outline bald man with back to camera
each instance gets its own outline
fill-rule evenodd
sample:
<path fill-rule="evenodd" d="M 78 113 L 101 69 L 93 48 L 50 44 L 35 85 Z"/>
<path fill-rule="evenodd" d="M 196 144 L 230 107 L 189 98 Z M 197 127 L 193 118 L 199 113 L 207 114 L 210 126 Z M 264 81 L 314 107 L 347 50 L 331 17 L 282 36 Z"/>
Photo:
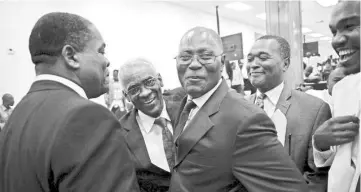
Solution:
<path fill-rule="evenodd" d="M 40 191 L 53 192 L 64 192 L 68 191 L 81 192 L 138 192 L 139 188 L 136 180 L 134 167 L 130 158 L 130 154 L 120 130 L 120 124 L 108 109 L 87 99 L 95 98 L 108 91 L 109 62 L 105 56 L 105 44 L 101 35 L 95 26 L 88 20 L 80 16 L 68 13 L 54 12 L 42 16 L 33 27 L 29 40 L 29 48 L 32 61 L 35 65 L 36 77 L 27 94 L 19 103 L 9 119 L 4 129 L 0 134 L 0 192 L 36 192 Z"/>
<path fill-rule="evenodd" d="M 176 149 L 175 167 L 172 175 L 170 188 L 172 192 L 211 192 L 229 191 L 268 192 L 272 191 L 283 192 L 307 192 L 308 188 L 300 173 L 278 140 L 274 125 L 269 117 L 256 106 L 243 99 L 241 95 L 230 89 L 226 83 L 221 77 L 224 60 L 222 41 L 218 34 L 212 30 L 202 27 L 196 27 L 185 33 L 180 42 L 178 56 L 176 56 L 178 76 L 181 84 L 187 93 L 187 97 L 183 99 L 174 134 Z"/>

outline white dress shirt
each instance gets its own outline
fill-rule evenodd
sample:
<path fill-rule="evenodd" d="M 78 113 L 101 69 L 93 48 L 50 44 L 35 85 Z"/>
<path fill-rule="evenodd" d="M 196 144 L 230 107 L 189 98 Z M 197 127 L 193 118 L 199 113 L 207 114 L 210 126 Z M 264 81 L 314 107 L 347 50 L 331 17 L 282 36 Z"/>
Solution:
<path fill-rule="evenodd" d="M 187 100 L 192 100 L 196 105 L 190 112 L 186 123 L 184 128 L 183 131 L 185 130 L 188 124 L 191 120 L 201 108 L 208 100 L 217 89 L 220 85 L 222 82 L 222 78 L 221 78 L 215 87 L 214 87 L 209 91 L 203 95 L 197 98 L 193 99 L 192 98 L 190 95 L 188 95 Z"/>
<path fill-rule="evenodd" d="M 263 93 L 267 96 L 264 100 L 264 110 L 269 117 L 271 118 L 275 125 L 276 130 L 279 141 L 284 145 L 286 132 L 287 120 L 285 116 L 279 109 L 277 114 L 275 114 L 276 110 L 276 106 L 278 102 L 284 88 L 284 82 L 283 82 L 271 90 L 270 90 L 265 93 Z M 258 89 L 255 96 L 259 96 L 261 93 Z M 282 121 L 280 122 L 275 122 L 276 121 Z"/>
<path fill-rule="evenodd" d="M 265 93 L 263 93 L 267 96 L 264 100 L 264 110 L 269 117 L 271 118 L 274 113 L 276 109 L 276 106 L 278 102 L 280 96 L 283 90 L 284 86 L 284 82 L 283 82 L 274 88 L 270 90 Z M 258 96 L 262 93 L 258 90 L 257 89 L 256 96 Z"/>
<path fill-rule="evenodd" d="M 84 98 L 88 99 L 85 93 L 84 89 L 75 83 L 65 78 L 59 76 L 47 74 L 44 74 L 36 76 L 34 82 L 45 80 L 48 80 L 57 82 L 62 84 L 70 88 Z"/>
<path fill-rule="evenodd" d="M 170 168 L 169 167 L 164 149 L 163 142 L 162 133 L 162 129 L 159 125 L 154 125 L 154 120 L 155 122 L 156 118 L 149 116 L 138 110 L 136 117 L 139 126 L 145 142 L 148 153 L 149 156 L 152 163 L 153 164 L 169 172 L 170 172 Z M 164 102 L 164 106 L 161 115 L 158 117 L 164 117 L 167 121 L 167 127 L 173 135 L 173 131 L 169 116 L 166 110 L 166 106 Z"/>

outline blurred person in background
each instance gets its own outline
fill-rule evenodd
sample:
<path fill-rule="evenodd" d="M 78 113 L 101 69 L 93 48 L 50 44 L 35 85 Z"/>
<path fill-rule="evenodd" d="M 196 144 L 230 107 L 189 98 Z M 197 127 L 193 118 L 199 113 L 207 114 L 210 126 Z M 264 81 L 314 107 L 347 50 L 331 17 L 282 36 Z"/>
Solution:
<path fill-rule="evenodd" d="M 10 94 L 7 93 L 2 96 L 2 105 L 0 107 L 0 131 L 2 130 L 4 126 L 7 121 L 13 110 L 12 107 L 14 104 L 14 97 Z"/>

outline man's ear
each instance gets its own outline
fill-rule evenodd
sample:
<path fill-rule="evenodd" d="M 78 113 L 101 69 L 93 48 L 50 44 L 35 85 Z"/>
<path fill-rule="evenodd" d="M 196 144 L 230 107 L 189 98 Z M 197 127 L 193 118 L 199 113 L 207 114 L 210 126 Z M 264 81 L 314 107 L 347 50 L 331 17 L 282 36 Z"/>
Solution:
<path fill-rule="evenodd" d="M 225 61 L 226 57 L 223 53 L 221 56 L 221 72 L 223 72 L 223 70 L 225 63 L 226 59 Z"/>
<path fill-rule="evenodd" d="M 290 59 L 289 58 L 284 60 L 283 70 L 285 73 L 288 69 L 290 65 Z"/>
<path fill-rule="evenodd" d="M 163 80 L 162 82 L 162 78 L 159 72 L 157 75 L 158 82 L 159 81 L 160 82 L 160 86 L 163 87 L 164 85 Z"/>
<path fill-rule="evenodd" d="M 66 66 L 73 69 L 79 69 L 80 67 L 79 61 L 78 58 L 77 52 L 73 46 L 69 45 L 65 45 L 62 50 L 62 55 L 64 59 L 66 62 Z"/>

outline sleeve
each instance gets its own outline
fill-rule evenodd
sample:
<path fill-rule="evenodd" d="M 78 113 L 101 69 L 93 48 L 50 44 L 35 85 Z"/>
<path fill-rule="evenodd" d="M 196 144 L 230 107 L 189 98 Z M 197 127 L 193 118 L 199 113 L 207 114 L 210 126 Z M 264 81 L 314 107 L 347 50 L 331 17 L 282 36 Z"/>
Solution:
<path fill-rule="evenodd" d="M 94 103 L 79 107 L 69 113 L 56 137 L 54 144 L 51 150 L 51 168 L 54 184 L 60 192 L 70 191 L 85 192 L 109 192 L 120 191 L 133 192 L 140 191 L 136 179 L 134 165 L 130 158 L 130 153 L 121 132 L 119 123 L 111 113 L 105 108 Z"/>
<path fill-rule="evenodd" d="M 312 146 L 313 150 L 314 162 L 316 167 L 324 167 L 331 166 L 333 159 L 333 158 L 335 154 L 335 150 L 331 150 L 334 148 L 332 148 L 329 150 L 325 151 L 321 151 L 317 150 L 318 149 L 314 147 L 314 140 L 312 136 Z"/>
<path fill-rule="evenodd" d="M 267 115 L 262 113 L 254 115 L 251 117 L 238 127 L 237 137 L 235 142 L 233 156 L 233 174 L 246 188 L 250 192 L 267 192 L 271 191 L 284 192 L 307 192 L 308 188 L 306 183 L 298 169 L 289 156 L 284 148 L 278 140 L 275 127 L 271 120 Z"/>
<path fill-rule="evenodd" d="M 330 168 L 321 168 L 315 165 L 314 154 L 313 142 L 313 138 L 309 140 L 308 151 L 308 155 L 306 167 L 304 169 L 304 177 L 306 180 L 311 191 L 312 192 L 326 191 L 327 189 L 327 185 L 328 169 Z M 331 113 L 329 105 L 327 103 L 323 102 L 316 116 L 312 131 L 312 136 L 314 133 L 320 125 L 330 118 L 331 118 Z"/>

